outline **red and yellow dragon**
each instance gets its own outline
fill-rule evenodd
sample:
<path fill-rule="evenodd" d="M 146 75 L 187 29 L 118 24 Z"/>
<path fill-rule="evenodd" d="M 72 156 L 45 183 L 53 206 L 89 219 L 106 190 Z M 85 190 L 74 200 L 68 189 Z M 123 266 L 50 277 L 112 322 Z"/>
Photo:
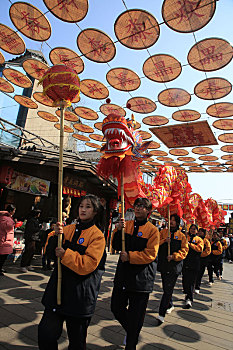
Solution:
<path fill-rule="evenodd" d="M 177 213 L 186 221 L 190 223 L 196 219 L 200 220 L 201 226 L 206 228 L 214 223 L 219 224 L 222 219 L 217 219 L 219 212 L 217 212 L 217 206 L 213 205 L 212 201 L 208 200 L 208 204 L 205 209 L 205 213 L 204 217 L 202 207 L 202 216 L 199 215 L 198 207 L 193 200 L 195 196 L 190 194 L 192 190 L 188 181 L 188 177 L 186 173 L 183 169 L 170 166 L 161 166 L 154 181 L 153 185 L 145 184 L 142 178 L 142 174 L 139 167 L 141 162 L 149 157 L 149 154 L 144 153 L 149 146 L 151 141 L 143 142 L 141 135 L 134 127 L 136 125 L 133 114 L 131 120 L 115 114 L 109 114 L 103 121 L 102 129 L 106 142 L 101 150 L 103 155 L 97 166 L 97 174 L 107 178 L 112 177 L 118 179 L 118 193 L 120 197 L 121 176 L 123 176 L 125 200 L 125 205 L 126 209 L 133 206 L 135 199 L 139 197 L 146 197 L 150 199 L 154 208 L 157 208 L 160 213 L 167 218 L 167 205 L 170 204 L 170 213 Z M 214 210 L 214 221 L 210 220 L 211 215 L 209 212 L 213 206 Z"/>

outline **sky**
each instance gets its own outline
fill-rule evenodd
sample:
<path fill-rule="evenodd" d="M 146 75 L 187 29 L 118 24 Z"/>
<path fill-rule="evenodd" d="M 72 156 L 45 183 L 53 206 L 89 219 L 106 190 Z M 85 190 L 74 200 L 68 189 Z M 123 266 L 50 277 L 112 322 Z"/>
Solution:
<path fill-rule="evenodd" d="M 27 48 L 41 51 L 50 65 L 49 54 L 54 47 L 66 47 L 75 51 L 83 60 L 85 67 L 84 71 L 79 75 L 81 80 L 86 79 L 96 79 L 108 87 L 111 103 L 124 107 L 129 118 L 132 112 L 126 106 L 128 100 L 132 97 L 142 96 L 150 99 L 155 102 L 157 107 L 155 111 L 149 114 L 134 113 L 136 120 L 141 123 L 141 130 L 149 131 L 148 126 L 142 123 L 142 119 L 149 115 L 161 115 L 169 119 L 169 125 L 180 124 L 172 118 L 172 113 L 177 111 L 177 107 L 167 107 L 158 102 L 158 94 L 167 88 L 183 88 L 191 94 L 191 101 L 179 109 L 192 109 L 201 113 L 201 120 L 206 120 L 210 126 L 217 140 L 224 131 L 216 129 L 212 125 L 217 119 L 206 114 L 206 108 L 215 102 L 232 102 L 233 92 L 216 101 L 206 101 L 194 96 L 194 88 L 197 83 L 206 78 L 221 77 L 233 83 L 233 76 L 232 61 L 225 67 L 213 72 L 202 72 L 194 69 L 188 64 L 187 57 L 189 51 L 195 42 L 212 37 L 226 39 L 232 46 L 233 42 L 232 20 L 233 6 L 233 0 L 220 0 L 216 2 L 216 10 L 213 17 L 205 27 L 193 33 L 180 33 L 173 30 L 165 24 L 161 12 L 163 0 L 89 0 L 89 7 L 86 17 L 78 23 L 65 23 L 50 13 L 42 0 L 31 0 L 30 4 L 34 5 L 44 13 L 51 25 L 52 31 L 51 37 L 45 42 L 36 42 L 19 33 L 25 42 Z M 160 34 L 156 43 L 147 49 L 141 50 L 135 50 L 125 47 L 118 41 L 114 31 L 114 23 L 120 14 L 127 9 L 137 9 L 146 10 L 154 16 L 159 24 Z M 233 173 L 211 173 L 188 173 L 189 181 L 194 192 L 198 193 L 205 199 L 211 197 L 222 203 L 233 203 Z M 116 52 L 115 57 L 107 63 L 95 63 L 83 56 L 77 45 L 77 38 L 80 32 L 87 28 L 95 28 L 104 32 L 115 42 Z M 148 57 L 157 54 L 165 54 L 174 56 L 181 64 L 183 72 L 174 80 L 165 84 L 152 81 L 144 76 L 142 66 Z M 132 69 L 141 78 L 141 85 L 137 90 L 129 92 L 119 91 L 109 85 L 106 79 L 106 75 L 109 70 L 118 67 Z M 99 109 L 102 104 L 106 103 L 105 100 L 95 100 L 81 94 L 81 100 L 76 106 L 84 106 L 92 109 L 97 112 L 99 117 L 98 121 L 102 121 L 104 116 Z M 18 1 L 0 0 L 0 22 L 16 30 L 9 16 L 10 5 Z M 15 102 L 8 97 L 3 99 L 0 93 L 0 116 L 8 120 L 12 118 Z M 222 163 L 221 156 L 227 154 L 219 150 L 224 144 L 218 140 L 218 145 L 212 147 L 214 151 L 211 155 L 217 156 Z M 76 145 L 80 151 L 92 149 L 80 142 Z M 16 57 L 1 50 L 6 60 Z M 168 148 L 161 143 L 159 150 L 169 152 Z M 185 148 L 189 152 L 189 156 L 197 158 L 192 152 L 192 147 Z M 88 125 L 93 126 L 94 122 L 83 120 Z M 152 134 L 151 140 L 161 142 Z M 191 3 L 196 0 L 186 1 Z M 177 162 L 177 157 L 172 158 Z M 198 164 L 202 162 L 197 159 Z M 99 134 L 99 130 L 94 131 Z"/>

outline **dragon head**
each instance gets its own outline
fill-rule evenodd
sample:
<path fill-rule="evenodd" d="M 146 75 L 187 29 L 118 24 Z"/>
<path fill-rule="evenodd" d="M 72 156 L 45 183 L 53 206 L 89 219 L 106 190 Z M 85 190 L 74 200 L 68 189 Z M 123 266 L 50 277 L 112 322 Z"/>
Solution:
<path fill-rule="evenodd" d="M 124 117 L 117 115 L 113 114 L 109 114 L 103 121 L 102 129 L 104 136 L 106 139 L 106 143 L 101 150 L 107 154 L 124 153 L 134 146 L 135 142 L 135 137 L 133 131 L 134 131 L 131 125 L 127 121 Z"/>

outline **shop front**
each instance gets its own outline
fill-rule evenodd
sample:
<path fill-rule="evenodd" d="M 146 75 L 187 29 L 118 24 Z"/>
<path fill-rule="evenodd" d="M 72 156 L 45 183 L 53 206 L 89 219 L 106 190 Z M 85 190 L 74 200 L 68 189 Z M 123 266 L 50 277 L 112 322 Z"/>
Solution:
<path fill-rule="evenodd" d="M 58 156 L 58 151 L 38 150 L 33 151 L 14 149 L 0 145 L 0 156 L 1 160 L 0 165 L 0 210 L 4 210 L 8 204 L 14 204 L 17 209 L 15 215 L 18 221 L 24 221 L 32 209 L 41 209 L 41 222 L 44 228 L 47 228 L 46 224 L 57 217 L 57 208 Z M 74 156 L 68 152 L 64 152 L 63 204 L 63 209 L 70 221 L 77 217 L 77 207 L 80 197 L 88 193 L 94 194 L 105 200 L 105 217 L 109 218 L 109 208 L 108 204 L 112 198 L 117 198 L 117 187 L 113 182 L 102 179 L 96 175 L 95 167 L 90 163 L 83 160 L 76 156 Z M 21 242 L 21 238 L 16 241 Z"/>

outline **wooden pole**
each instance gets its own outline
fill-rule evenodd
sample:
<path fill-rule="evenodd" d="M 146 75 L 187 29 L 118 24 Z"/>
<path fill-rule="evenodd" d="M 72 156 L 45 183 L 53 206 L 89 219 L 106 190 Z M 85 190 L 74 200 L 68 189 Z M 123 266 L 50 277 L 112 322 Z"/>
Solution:
<path fill-rule="evenodd" d="M 187 231 L 187 223 L 185 221 L 184 223 L 185 235 L 187 239 L 187 234 L 188 236 Z"/>
<path fill-rule="evenodd" d="M 168 238 L 170 239 L 171 236 L 170 231 L 170 206 L 168 203 Z M 168 257 L 170 254 L 170 240 L 168 243 Z"/>
<path fill-rule="evenodd" d="M 60 105 L 61 112 L 60 123 L 60 141 L 59 160 L 59 164 L 58 185 L 58 222 L 62 223 L 62 206 L 63 174 L 63 154 L 64 134 L 64 111 L 65 107 L 63 102 L 61 102 Z M 58 271 L 57 292 L 57 304 L 61 306 L 61 286 L 62 276 L 61 263 L 61 259 L 59 258 L 57 259 L 58 267 Z M 61 248 L 62 246 L 62 234 L 58 234 L 58 247 Z"/>
<path fill-rule="evenodd" d="M 124 184 L 123 173 L 121 173 L 121 213 L 122 211 L 121 216 L 123 220 L 124 218 L 124 209 L 125 211 L 124 204 Z M 125 251 L 125 231 L 124 233 L 125 229 L 123 227 L 122 230 L 122 251 Z"/>

